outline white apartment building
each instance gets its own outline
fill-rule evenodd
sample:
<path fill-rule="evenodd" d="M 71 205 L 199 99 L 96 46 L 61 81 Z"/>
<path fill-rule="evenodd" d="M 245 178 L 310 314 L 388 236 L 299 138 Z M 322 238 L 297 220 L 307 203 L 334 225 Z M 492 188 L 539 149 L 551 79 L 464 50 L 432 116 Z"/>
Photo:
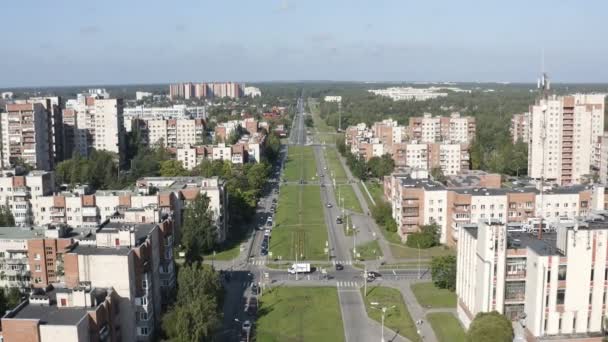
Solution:
<path fill-rule="evenodd" d="M 528 166 L 528 174 L 531 178 L 553 180 L 560 184 L 580 183 L 584 176 L 590 175 L 595 144 L 603 133 L 604 121 L 605 94 L 576 94 L 567 96 L 554 96 L 541 100 L 530 108 L 530 120 Z"/>
<path fill-rule="evenodd" d="M 167 147 L 177 147 L 191 145 L 201 145 L 203 142 L 206 134 L 205 123 L 202 119 L 170 119 L 166 120 L 148 120 L 143 123 L 147 128 L 145 135 L 147 132 L 147 140 L 150 145 L 160 144 L 161 143 Z"/>
<path fill-rule="evenodd" d="M 36 169 L 45 170 L 51 170 L 53 159 L 53 140 L 51 135 L 52 129 L 52 124 L 49 120 L 49 116 L 43 105 L 39 103 L 30 103 L 26 104 L 6 104 L 6 112 L 0 114 L 0 119 L 2 147 L 2 168 L 9 168 L 20 160 L 28 164 Z"/>
<path fill-rule="evenodd" d="M 248 97 L 252 97 L 252 98 L 256 97 L 261 96 L 261 92 L 259 88 L 250 86 L 246 87 L 244 87 L 243 92 L 244 92 L 244 96 Z"/>
<path fill-rule="evenodd" d="M 465 327 L 469 326 L 475 315 L 480 312 L 498 311 L 513 320 L 523 322 L 527 340 L 549 339 L 575 341 L 601 340 L 605 318 L 607 270 L 608 214 L 604 211 L 589 215 L 583 219 L 560 224 L 555 232 L 546 232 L 541 235 L 510 231 L 505 225 L 495 221 L 481 220 L 460 230 L 458 242 L 456 293 L 458 297 L 457 315 Z"/>
<path fill-rule="evenodd" d="M 53 172 L 39 171 L 32 171 L 24 175 L 16 175 L 15 170 L 3 170 L 0 176 L 0 206 L 5 206 L 12 212 L 16 226 L 28 226 L 32 224 L 34 220 L 31 202 L 42 196 L 53 194 L 55 181 Z"/>
<path fill-rule="evenodd" d="M 367 91 L 376 95 L 388 97 L 394 101 L 411 100 L 417 101 L 421 101 L 443 97 L 448 96 L 448 93 L 444 92 L 438 92 L 439 88 L 423 88 L 401 87 L 392 87 L 384 89 L 374 89 Z"/>
<path fill-rule="evenodd" d="M 342 98 L 342 96 L 333 96 L 329 95 L 324 97 L 324 102 L 341 102 Z"/>
<path fill-rule="evenodd" d="M 136 91 L 136 100 L 139 101 L 144 99 L 144 98 L 153 96 L 153 93 L 149 92 L 140 91 Z"/>
<path fill-rule="evenodd" d="M 125 133 L 123 123 L 123 99 L 96 99 L 94 105 L 94 122 L 95 130 L 93 146 L 96 150 L 101 150 L 116 153 L 119 158 L 122 159 L 125 147 Z"/>
<path fill-rule="evenodd" d="M 421 117 L 410 117 L 407 129 L 410 139 L 425 143 L 445 142 L 452 143 L 470 144 L 475 137 L 476 131 L 476 123 L 475 118 L 470 116 L 462 117 L 459 112 L 454 112 L 449 117 L 437 116 L 433 117 L 431 113 L 426 113 Z"/>

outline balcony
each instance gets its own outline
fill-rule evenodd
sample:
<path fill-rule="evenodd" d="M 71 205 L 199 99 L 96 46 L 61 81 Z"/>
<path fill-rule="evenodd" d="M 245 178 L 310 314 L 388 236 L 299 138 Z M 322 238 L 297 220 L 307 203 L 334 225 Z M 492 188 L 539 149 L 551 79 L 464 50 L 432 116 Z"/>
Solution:
<path fill-rule="evenodd" d="M 65 216 L 65 212 L 64 208 L 52 208 L 50 212 L 50 216 L 53 217 L 63 217 Z"/>
<path fill-rule="evenodd" d="M 95 217 L 98 215 L 97 211 L 97 207 L 83 207 L 82 210 L 82 216 L 85 217 Z"/>
<path fill-rule="evenodd" d="M 148 295 L 144 295 L 140 297 L 135 297 L 135 304 L 137 307 L 139 312 L 140 311 L 149 312 L 153 309 L 152 308 L 149 297 Z"/>
<path fill-rule="evenodd" d="M 506 280 L 522 280 L 526 278 L 526 271 L 519 271 L 517 272 L 511 272 L 506 274 Z"/>
<path fill-rule="evenodd" d="M 28 188 L 26 187 L 17 187 L 19 188 L 14 188 L 13 195 L 16 197 L 28 197 L 30 196 L 30 192 Z"/>

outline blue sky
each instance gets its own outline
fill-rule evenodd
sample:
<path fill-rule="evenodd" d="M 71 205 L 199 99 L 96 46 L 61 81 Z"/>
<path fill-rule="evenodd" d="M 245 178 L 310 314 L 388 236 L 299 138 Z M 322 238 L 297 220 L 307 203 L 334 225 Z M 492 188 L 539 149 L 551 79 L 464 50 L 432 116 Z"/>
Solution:
<path fill-rule="evenodd" d="M 281 80 L 439 81 L 491 81 L 534 82 L 540 68 L 541 50 L 545 50 L 546 67 L 555 82 L 608 82 L 608 27 L 605 23 L 608 1 L 592 0 L 581 2 L 572 1 L 474 0 L 446 1 L 374 0 L 109 0 L 102 1 L 41 0 L 4 1 L 2 7 L 0 58 L 0 87 L 56 85 L 146 83 L 218 80 L 254 81 Z"/>

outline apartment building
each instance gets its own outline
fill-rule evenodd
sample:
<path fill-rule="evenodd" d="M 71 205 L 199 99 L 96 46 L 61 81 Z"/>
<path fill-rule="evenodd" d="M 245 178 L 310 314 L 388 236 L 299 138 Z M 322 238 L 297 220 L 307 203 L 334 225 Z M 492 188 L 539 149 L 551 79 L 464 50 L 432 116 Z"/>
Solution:
<path fill-rule="evenodd" d="M 2 170 L 0 173 L 0 206 L 5 206 L 12 212 L 16 226 L 30 226 L 33 222 L 33 218 L 32 201 L 41 196 L 49 195 L 53 193 L 55 184 L 54 173 L 45 171 L 31 171 L 28 173 L 21 173 L 16 170 Z"/>
<path fill-rule="evenodd" d="M 603 132 L 604 122 L 605 94 L 576 94 L 565 96 L 553 96 L 542 99 L 530 107 L 529 149 L 528 156 L 528 174 L 531 178 L 550 180 L 562 185 L 579 183 L 590 175 L 593 161 L 594 148 Z"/>
<path fill-rule="evenodd" d="M 516 114 L 515 113 L 511 119 L 510 131 L 513 143 L 521 142 L 528 143 L 530 138 L 530 118 L 531 116 L 529 112 L 525 112 L 527 113 Z"/>
<path fill-rule="evenodd" d="M 199 146 L 183 145 L 175 149 L 176 159 L 181 162 L 183 167 L 188 170 L 191 170 L 205 160 L 219 160 L 228 161 L 234 164 L 253 163 L 260 162 L 264 151 L 265 140 L 266 136 L 261 134 L 254 134 L 253 136 L 247 135 L 242 136 L 238 142 L 233 145 L 228 145 L 224 143 L 219 143 L 215 145 L 205 145 Z"/>
<path fill-rule="evenodd" d="M 238 98 L 243 96 L 243 85 L 233 82 L 223 82 L 201 83 L 181 83 L 169 85 L 169 95 L 171 99 L 183 98 L 188 99 L 195 98 L 199 99 L 204 98 L 222 98 L 226 97 L 233 98 Z"/>
<path fill-rule="evenodd" d="M 180 119 L 201 119 L 206 120 L 207 115 L 205 106 L 197 106 L 189 107 L 185 105 L 174 105 L 170 107 L 150 107 L 140 106 L 124 108 L 124 115 L 123 113 L 125 130 L 128 132 L 132 131 L 133 123 L 134 120 L 142 121 L 155 120 Z"/>
<path fill-rule="evenodd" d="M 541 235 L 514 231 L 504 224 L 494 221 L 482 221 L 466 226 L 459 232 L 457 264 L 458 268 L 456 290 L 458 298 L 458 316 L 466 328 L 477 313 L 495 310 L 523 323 L 527 341 L 549 340 L 586 341 L 601 341 L 604 334 L 606 300 L 607 264 L 608 214 L 604 211 L 589 214 L 579 220 L 572 220 L 557 225 L 556 232 L 545 232 Z"/>
<path fill-rule="evenodd" d="M 392 213 L 398 227 L 398 232 L 404 241 L 409 234 L 419 231 L 420 226 L 434 222 L 441 228 L 441 244 L 456 245 L 461 228 L 477 220 L 489 219 L 504 223 L 526 223 L 542 216 L 548 224 L 557 223 L 564 219 L 586 215 L 593 210 L 603 210 L 606 206 L 603 186 L 588 186 L 580 185 L 549 188 L 541 193 L 537 188 L 528 186 L 510 189 L 497 187 L 490 188 L 482 187 L 447 187 L 440 183 L 430 180 L 425 172 L 415 173 L 395 173 L 384 178 L 384 195 L 392 207 Z"/>
<path fill-rule="evenodd" d="M 195 200 L 198 195 L 206 195 L 210 200 L 209 205 L 209 209 L 213 215 L 217 229 L 217 238 L 218 242 L 223 242 L 229 233 L 228 230 L 228 195 L 224 181 L 216 177 L 209 178 L 199 177 L 146 177 L 139 179 L 136 183 L 136 187 L 139 194 L 148 196 L 152 192 L 157 192 L 161 194 L 168 193 L 173 193 L 178 200 L 177 203 L 180 209 L 175 211 L 176 222 L 181 224 L 182 212 L 187 206 Z"/>
<path fill-rule="evenodd" d="M 0 114 L 0 120 L 2 144 L 2 168 L 10 168 L 20 161 L 24 162 L 36 169 L 43 170 L 51 170 L 54 161 L 53 152 L 52 124 L 49 120 L 48 113 L 42 104 L 38 103 L 28 103 L 24 104 L 6 104 L 6 112 Z"/>
<path fill-rule="evenodd" d="M 139 121 L 140 127 L 144 127 L 142 131 L 144 138 L 150 145 L 162 144 L 167 147 L 174 147 L 190 145 L 202 145 L 206 135 L 206 122 L 202 119 L 162 119 L 158 120 L 153 120 Z"/>
<path fill-rule="evenodd" d="M 469 116 L 461 118 L 460 113 L 455 112 L 448 117 L 441 117 L 437 116 L 433 117 L 431 113 L 426 113 L 421 117 L 410 117 L 407 131 L 410 139 L 425 143 L 446 142 L 469 144 L 475 139 L 476 125 L 475 118 Z"/>
<path fill-rule="evenodd" d="M 159 324 L 161 313 L 169 303 L 170 293 L 175 288 L 175 278 L 173 253 L 174 230 L 172 217 L 166 217 L 159 223 L 126 223 L 123 217 L 118 217 L 117 221 L 111 219 L 89 231 L 60 229 L 46 230 L 44 237 L 36 236 L 26 242 L 32 285 L 40 290 L 33 291 L 29 298 L 4 316 L 2 320 L 2 334 L 5 341 L 23 341 L 24 335 L 38 342 L 53 337 L 66 341 L 98 340 L 117 341 L 149 341 L 154 339 L 155 329 Z M 96 320 L 102 302 L 113 307 L 112 315 L 103 314 L 102 318 L 108 320 L 105 325 Z M 101 296 L 94 296 L 96 288 L 109 289 Z"/>
<path fill-rule="evenodd" d="M 94 102 L 94 108 L 95 112 L 94 117 L 95 134 L 94 135 L 93 148 L 100 150 L 116 153 L 121 160 L 124 155 L 126 142 L 123 122 L 123 99 L 96 99 Z"/>
<path fill-rule="evenodd" d="M 380 157 L 385 154 L 391 155 L 397 168 L 410 168 L 430 170 L 440 168 L 445 175 L 455 175 L 469 169 L 470 162 L 468 147 L 475 134 L 475 118 L 467 117 L 462 118 L 456 113 L 449 118 L 433 117 L 429 115 L 419 118 L 410 118 L 410 127 L 400 126 L 396 121 L 389 119 L 374 123 L 369 129 L 364 123 L 348 127 L 345 132 L 345 142 L 351 153 L 367 161 L 374 157 Z"/>
<path fill-rule="evenodd" d="M 250 86 L 248 87 L 244 87 L 243 90 L 243 94 L 245 97 L 249 97 L 253 98 L 261 96 L 262 94 L 259 88 Z"/>
<path fill-rule="evenodd" d="M 226 122 L 220 123 L 216 126 L 215 131 L 215 140 L 218 142 L 226 142 L 227 139 L 241 128 L 245 128 L 240 120 L 231 120 Z"/>
<path fill-rule="evenodd" d="M 64 103 L 61 97 L 56 96 L 54 97 L 33 97 L 28 99 L 26 103 L 41 103 L 47 112 L 48 120 L 51 130 L 49 131 L 51 142 L 53 161 L 53 163 L 57 163 L 71 156 L 65 156 L 63 134 L 63 121 L 62 114 L 63 116 Z"/>

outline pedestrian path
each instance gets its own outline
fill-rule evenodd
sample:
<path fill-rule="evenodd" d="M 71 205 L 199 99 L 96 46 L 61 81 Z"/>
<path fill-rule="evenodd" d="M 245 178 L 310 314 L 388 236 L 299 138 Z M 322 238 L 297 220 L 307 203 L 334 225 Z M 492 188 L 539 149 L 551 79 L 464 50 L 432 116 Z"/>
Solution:
<path fill-rule="evenodd" d="M 333 260 L 332 263 L 335 267 L 336 264 L 347 265 L 352 265 L 353 263 L 353 261 L 351 260 L 339 261 L 341 260 Z"/>

